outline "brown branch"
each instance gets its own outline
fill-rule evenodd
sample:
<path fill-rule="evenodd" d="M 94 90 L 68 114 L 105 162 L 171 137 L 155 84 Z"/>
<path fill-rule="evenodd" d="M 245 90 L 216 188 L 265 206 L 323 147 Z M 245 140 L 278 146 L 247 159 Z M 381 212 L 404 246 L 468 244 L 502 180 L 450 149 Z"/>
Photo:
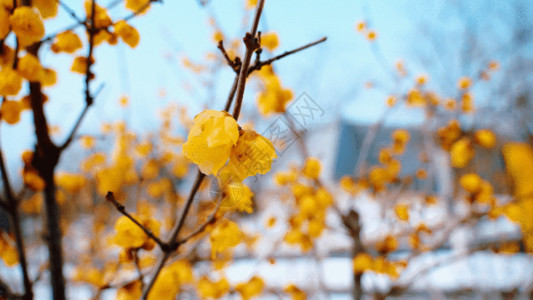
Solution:
<path fill-rule="evenodd" d="M 316 45 L 326 41 L 328 37 L 324 37 L 316 41 L 297 48 L 290 51 L 287 51 L 280 55 L 274 57 L 270 59 L 263 61 L 259 61 L 249 68 L 248 73 L 249 76 L 253 71 L 260 70 L 263 66 L 272 64 L 273 62 L 281 59 L 292 54 L 296 53 Z"/>
<path fill-rule="evenodd" d="M 217 47 L 221 52 L 226 61 L 231 68 L 237 73 L 239 73 L 241 62 L 239 57 L 237 57 L 233 60 L 230 58 L 223 44 L 223 42 L 224 41 L 220 40 Z"/>
<path fill-rule="evenodd" d="M 168 251 L 164 251 L 164 255 L 163 256 L 158 263 L 156 270 L 148 285 L 143 289 L 142 299 L 147 299 L 148 295 L 164 265 L 170 256 L 171 252 L 176 251 L 180 245 L 179 243 L 174 243 L 179 233 L 183 227 L 184 223 L 189 211 L 194 198 L 202 182 L 206 175 L 202 173 L 198 170 L 198 174 L 194 184 L 180 216 L 177 223 L 176 223 L 171 232 L 171 236 L 167 244 L 172 246 Z"/>
<path fill-rule="evenodd" d="M 236 104 L 233 113 L 233 117 L 237 120 L 239 116 L 242 105 L 247 77 L 251 59 L 254 51 L 259 48 L 259 44 L 257 40 L 256 35 L 260 17 L 264 6 L 264 0 L 259 0 L 256 9 L 254 18 L 250 32 L 247 32 L 243 40 L 246 46 L 245 54 L 240 71 L 239 75 L 239 79 L 237 87 Z"/>
<path fill-rule="evenodd" d="M 131 215 L 131 214 L 126 211 L 125 206 L 121 204 L 115 199 L 114 194 L 110 191 L 108 191 L 105 197 L 105 199 L 113 204 L 117 210 L 118 211 L 129 219 L 140 228 L 144 231 L 146 235 L 152 239 L 163 249 L 169 248 L 167 247 L 169 246 L 165 243 L 158 237 L 147 228 L 143 225 Z"/>
<path fill-rule="evenodd" d="M 235 96 L 236 91 L 239 77 L 239 74 L 236 74 L 234 81 L 226 102 L 224 109 L 224 111 L 229 112 L 232 103 Z"/>
<path fill-rule="evenodd" d="M 198 235 L 204 231 L 207 227 L 207 226 L 215 223 L 216 221 L 216 215 L 221 205 L 223 200 L 221 199 L 217 204 L 215 208 L 211 214 L 204 223 L 195 230 L 190 233 L 186 236 L 180 239 L 177 243 L 179 244 L 183 244 L 192 238 Z"/>

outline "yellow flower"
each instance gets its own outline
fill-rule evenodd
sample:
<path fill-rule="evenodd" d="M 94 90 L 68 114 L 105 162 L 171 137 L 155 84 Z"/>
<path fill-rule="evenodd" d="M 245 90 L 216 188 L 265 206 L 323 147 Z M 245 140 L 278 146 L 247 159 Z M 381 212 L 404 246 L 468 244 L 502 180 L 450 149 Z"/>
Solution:
<path fill-rule="evenodd" d="M 58 11 L 58 6 L 59 2 L 56 0 L 32 0 L 32 6 L 36 7 L 39 11 L 41 15 L 44 19 L 51 18 L 56 16 Z"/>
<path fill-rule="evenodd" d="M 372 270 L 373 266 L 373 259 L 369 254 L 365 253 L 359 253 L 358 255 L 354 257 L 352 262 L 353 266 L 353 269 L 354 273 L 358 274 L 362 274 L 366 271 Z"/>
<path fill-rule="evenodd" d="M 468 89 L 471 85 L 472 80 L 468 77 L 462 77 L 458 80 L 457 84 L 458 88 L 463 90 Z"/>
<path fill-rule="evenodd" d="M 407 130 L 401 129 L 397 129 L 392 133 L 393 145 L 393 149 L 396 154 L 402 154 L 405 149 L 406 144 L 409 142 L 410 136 L 409 132 Z"/>
<path fill-rule="evenodd" d="M 279 40 L 277 34 L 273 32 L 269 33 L 266 33 L 261 35 L 261 45 L 264 49 L 265 48 L 270 51 L 274 51 L 279 45 Z"/>
<path fill-rule="evenodd" d="M 318 179 L 321 171 L 321 165 L 320 161 L 316 158 L 312 157 L 306 159 L 306 161 L 303 169 L 302 170 L 303 175 L 311 179 Z"/>
<path fill-rule="evenodd" d="M 83 188 L 87 181 L 85 177 L 84 176 L 79 174 L 64 173 L 60 173 L 56 175 L 56 179 L 55 179 L 57 186 L 71 193 L 78 193 Z"/>
<path fill-rule="evenodd" d="M 95 16 L 94 18 L 95 22 L 94 24 L 96 28 L 105 28 L 111 25 L 112 25 L 112 21 L 107 12 L 106 9 L 96 4 L 95 7 Z M 84 4 L 86 15 L 88 19 L 92 19 L 92 1 L 90 0 L 86 0 Z"/>
<path fill-rule="evenodd" d="M 74 60 L 70 70 L 73 72 L 75 72 L 81 74 L 86 74 L 88 65 L 87 62 L 87 58 L 82 56 L 79 56 L 74 59 Z M 94 62 L 94 59 L 92 59 L 92 62 Z"/>
<path fill-rule="evenodd" d="M 377 37 L 377 33 L 373 30 L 370 30 L 368 31 L 366 36 L 369 41 L 373 42 Z"/>
<path fill-rule="evenodd" d="M 409 219 L 409 206 L 406 204 L 397 204 L 394 208 L 397 218 L 403 221 L 408 221 Z"/>
<path fill-rule="evenodd" d="M 7 36 L 10 31 L 9 16 L 9 12 L 5 7 L 1 6 L 0 7 L 0 39 L 2 40 Z"/>
<path fill-rule="evenodd" d="M 52 86 L 56 83 L 57 79 L 57 75 L 55 71 L 53 69 L 45 68 L 44 68 L 42 73 L 41 74 L 40 83 L 45 87 Z"/>
<path fill-rule="evenodd" d="M 472 145 L 470 140 L 467 138 L 463 138 L 452 144 L 450 151 L 451 161 L 451 165 L 455 168 L 464 168 L 473 158 L 475 154 L 475 151 Z"/>
<path fill-rule="evenodd" d="M 150 0 L 125 0 L 125 8 L 133 12 L 140 13 L 145 13 L 148 9 L 150 6 Z"/>
<path fill-rule="evenodd" d="M 218 176 L 220 186 L 223 193 L 223 197 L 221 207 L 235 209 L 241 212 L 252 213 L 253 211 L 253 205 L 252 200 L 253 194 L 249 187 L 245 185 L 239 180 L 238 180 L 232 175 L 228 173 L 223 173 Z"/>
<path fill-rule="evenodd" d="M 56 36 L 55 41 L 51 46 L 51 50 L 56 53 L 63 52 L 69 53 L 73 53 L 78 49 L 82 48 L 82 44 L 81 40 L 78 35 L 71 31 L 67 31 L 60 33 Z"/>
<path fill-rule="evenodd" d="M 121 20 L 114 24 L 115 32 L 122 40 L 132 48 L 134 48 L 138 45 L 140 38 L 140 36 L 137 30 L 133 27 L 129 25 L 126 21 L 122 20 Z"/>
<path fill-rule="evenodd" d="M 0 235 L 0 256 L 6 265 L 10 267 L 18 264 L 18 256 L 17 251 L 12 242 L 9 241 L 4 238 L 4 234 L 2 232 Z"/>
<path fill-rule="evenodd" d="M 248 282 L 238 283 L 235 288 L 235 289 L 241 296 L 244 300 L 250 299 L 259 295 L 262 293 L 265 285 L 264 281 L 259 277 L 257 276 L 253 276 Z"/>
<path fill-rule="evenodd" d="M 295 285 L 293 284 L 289 284 L 284 288 L 284 292 L 289 294 L 290 295 L 292 300 L 306 300 L 307 298 L 307 294 Z"/>
<path fill-rule="evenodd" d="M 197 286 L 198 294 L 202 299 L 211 298 L 219 299 L 229 292 L 230 288 L 229 282 L 224 278 L 217 281 L 212 281 L 208 278 L 204 276 L 198 281 Z"/>
<path fill-rule="evenodd" d="M 287 103 L 294 97 L 291 90 L 283 88 L 280 80 L 274 72 L 271 66 L 264 66 L 258 73 L 264 87 L 257 98 L 258 108 L 262 115 L 266 116 L 272 113 L 281 113 L 285 111 Z"/>
<path fill-rule="evenodd" d="M 27 54 L 21 58 L 18 63 L 17 69 L 20 75 L 29 81 L 35 82 L 40 80 L 43 70 L 42 66 L 39 62 L 38 58 L 31 54 Z"/>
<path fill-rule="evenodd" d="M 487 129 L 482 129 L 475 132 L 474 141 L 481 146 L 488 149 L 493 148 L 496 144 L 496 138 L 495 134 L 491 131 Z"/>
<path fill-rule="evenodd" d="M 142 229 L 125 216 L 121 216 L 115 223 L 115 229 L 116 233 L 112 241 L 117 245 L 124 248 L 143 248 L 150 251 L 155 245 L 153 240 L 147 236 Z M 159 235 L 160 223 L 154 219 L 143 216 L 139 217 L 140 216 L 133 215 L 142 225 L 156 235 Z"/>
<path fill-rule="evenodd" d="M 171 300 L 175 299 L 179 291 L 179 288 L 182 284 L 189 283 L 193 280 L 193 273 L 191 265 L 186 261 L 178 260 L 163 269 L 154 284 L 152 290 L 149 295 L 148 300 Z"/>
<path fill-rule="evenodd" d="M 12 30 L 13 30 L 18 38 L 19 43 L 23 47 L 30 45 L 40 40 L 45 35 L 45 30 L 43 22 L 39 14 L 35 10 L 30 7 L 25 6 L 21 6 L 16 8 L 13 13 L 9 18 Z"/>
<path fill-rule="evenodd" d="M 231 151 L 230 160 L 226 168 L 224 168 L 226 172 L 233 174 L 242 181 L 246 178 L 258 174 L 265 174 L 270 170 L 273 159 L 277 157 L 272 143 L 266 138 L 258 134 L 252 130 L 242 130 L 236 145 Z"/>
<path fill-rule="evenodd" d="M 0 108 L 0 116 L 1 120 L 3 120 L 7 123 L 13 125 L 19 122 L 20 120 L 20 114 L 22 110 L 22 108 L 21 104 L 17 101 L 4 100 L 1 107 Z"/>
<path fill-rule="evenodd" d="M 364 32 L 362 31 L 366 29 L 366 24 L 364 21 L 360 21 L 356 23 L 356 30 L 359 32 Z"/>
<path fill-rule="evenodd" d="M 26 169 L 25 167 L 23 174 L 23 181 L 25 185 L 29 187 L 32 191 L 38 192 L 43 190 L 45 186 L 45 182 L 44 181 L 39 175 L 37 171 L 33 169 Z"/>
<path fill-rule="evenodd" d="M 198 165 L 201 172 L 207 175 L 212 174 L 216 175 L 221 167 L 225 165 L 230 156 L 231 151 L 234 145 L 236 145 L 239 138 L 239 134 L 238 125 L 234 118 L 226 112 L 211 110 L 206 110 L 194 117 L 194 123 L 188 135 L 187 142 L 183 144 L 183 154 L 188 158 Z"/>
<path fill-rule="evenodd" d="M 119 300 L 133 300 L 140 299 L 142 295 L 142 285 L 141 281 L 137 280 L 132 282 L 131 282 L 121 287 L 117 290 L 116 298 L 114 299 Z"/>
<path fill-rule="evenodd" d="M 211 253 L 213 258 L 219 253 L 223 252 L 236 246 L 241 242 L 242 238 L 242 234 L 238 226 L 235 222 L 225 219 L 218 222 L 215 226 L 209 237 L 209 241 L 211 245 Z"/>
<path fill-rule="evenodd" d="M 22 82 L 23 78 L 14 70 L 9 67 L 3 67 L 0 71 L 0 96 L 17 95 L 20 90 L 22 86 Z"/>

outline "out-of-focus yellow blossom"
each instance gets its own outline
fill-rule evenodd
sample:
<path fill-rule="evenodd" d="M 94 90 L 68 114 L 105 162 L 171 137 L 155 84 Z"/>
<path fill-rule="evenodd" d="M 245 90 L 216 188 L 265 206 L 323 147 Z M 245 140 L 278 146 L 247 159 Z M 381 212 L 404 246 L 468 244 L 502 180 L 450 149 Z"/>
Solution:
<path fill-rule="evenodd" d="M 293 284 L 289 284 L 284 288 L 284 292 L 290 295 L 291 296 L 291 300 L 306 300 L 307 298 L 307 294 L 302 290 L 295 285 Z"/>
<path fill-rule="evenodd" d="M 444 127 L 442 127 L 438 129 L 437 133 L 439 137 L 441 145 L 441 147 L 445 150 L 449 151 L 451 148 L 454 142 L 460 138 L 462 134 L 462 131 L 459 122 L 456 120 L 452 120 L 448 122 L 448 124 Z"/>
<path fill-rule="evenodd" d="M 299 245 L 302 251 L 306 252 L 312 249 L 313 245 L 312 241 L 309 235 L 304 234 L 301 230 L 297 228 L 293 228 L 286 232 L 284 239 L 285 242 L 292 245 Z"/>
<path fill-rule="evenodd" d="M 472 82 L 470 78 L 468 77 L 462 77 L 458 80 L 457 84 L 458 88 L 463 90 L 468 89 L 471 85 Z"/>
<path fill-rule="evenodd" d="M 17 95 L 20 90 L 22 86 L 22 82 L 23 78 L 19 74 L 19 73 L 9 67 L 3 67 L 0 71 L 0 96 L 8 96 Z"/>
<path fill-rule="evenodd" d="M 279 45 L 279 40 L 277 35 L 274 31 L 270 33 L 266 33 L 261 35 L 261 46 L 269 51 L 274 51 Z"/>
<path fill-rule="evenodd" d="M 457 141 L 452 145 L 450 150 L 451 164 L 454 168 L 462 168 L 466 167 L 473 158 L 475 154 L 475 151 L 469 138 L 464 137 Z"/>
<path fill-rule="evenodd" d="M 42 86 L 46 87 L 53 86 L 57 81 L 57 76 L 56 72 L 52 69 L 48 68 L 43 68 L 41 75 L 40 81 L 42 85 Z"/>
<path fill-rule="evenodd" d="M 409 91 L 407 97 L 407 104 L 411 106 L 422 106 L 426 104 L 426 100 L 422 92 L 418 89 L 413 89 Z"/>
<path fill-rule="evenodd" d="M 472 94 L 467 92 L 462 95 L 461 102 L 462 109 L 464 113 L 470 113 L 474 111 L 474 103 Z"/>
<path fill-rule="evenodd" d="M 428 79 L 428 78 L 427 74 L 420 74 L 416 79 L 416 83 L 419 85 L 425 85 L 427 83 Z"/>
<path fill-rule="evenodd" d="M 115 229 L 116 233 L 112 241 L 117 245 L 124 248 L 142 248 L 150 251 L 155 245 L 154 241 L 146 235 L 142 229 L 125 216 L 121 216 L 115 223 Z M 139 216 L 133 215 L 142 225 L 156 235 L 159 235 L 160 223 L 154 219 L 142 216 L 139 219 Z"/>
<path fill-rule="evenodd" d="M 406 144 L 409 142 L 410 136 L 409 132 L 407 130 L 403 129 L 397 129 L 392 133 L 393 145 L 393 150 L 396 154 L 400 154 L 404 152 Z"/>
<path fill-rule="evenodd" d="M 265 66 L 257 73 L 264 86 L 257 99 L 258 107 L 259 110 L 262 115 L 266 116 L 272 113 L 281 113 L 285 111 L 287 103 L 293 98 L 292 90 L 283 88 L 280 80 L 274 72 L 271 66 Z"/>
<path fill-rule="evenodd" d="M 82 47 L 82 42 L 78 35 L 71 31 L 64 31 L 66 32 L 59 33 L 56 37 L 54 42 L 51 47 L 51 50 L 56 53 L 63 52 L 69 53 L 73 53 Z"/>
<path fill-rule="evenodd" d="M 189 262 L 181 260 L 179 260 L 162 269 L 161 273 L 156 280 L 147 300 L 171 300 L 175 299 L 181 285 L 191 283 L 194 279 L 192 268 Z"/>
<path fill-rule="evenodd" d="M 11 26 L 11 28 L 16 35 L 19 43 L 21 47 L 25 47 L 34 43 L 38 41 L 44 37 L 45 31 L 44 25 L 42 20 L 38 12 L 33 8 L 25 6 L 20 6 L 15 9 L 13 13 L 9 18 Z"/>
<path fill-rule="evenodd" d="M 343 190 L 349 193 L 353 196 L 368 188 L 368 182 L 365 180 L 354 180 L 352 177 L 348 176 L 343 176 L 340 180 L 340 185 Z"/>
<path fill-rule="evenodd" d="M 369 30 L 366 35 L 367 39 L 372 42 L 377 38 L 377 35 L 376 31 L 373 30 Z"/>
<path fill-rule="evenodd" d="M 245 0 L 246 2 L 246 9 L 251 9 L 255 8 L 257 4 L 257 0 Z"/>
<path fill-rule="evenodd" d="M 239 134 L 238 125 L 234 118 L 226 112 L 211 110 L 206 110 L 194 117 L 194 123 L 190 131 L 186 142 L 183 146 L 183 154 L 197 164 L 201 172 L 207 175 L 212 174 L 217 174 L 219 169 L 225 165 L 230 156 L 232 148 L 236 145 L 239 138 Z"/>
<path fill-rule="evenodd" d="M 79 56 L 74 59 L 74 60 L 70 70 L 73 72 L 74 72 L 85 75 L 87 71 L 88 64 L 87 62 L 87 58 L 82 56 Z M 92 62 L 93 63 L 94 63 L 94 59 L 91 58 Z"/>
<path fill-rule="evenodd" d="M 5 100 L 4 100 L 0 108 L 0 118 L 7 123 L 13 125 L 19 122 L 20 120 L 20 114 L 22 110 L 22 108 L 21 103 L 17 101 Z"/>
<path fill-rule="evenodd" d="M 12 241 L 7 240 L 4 236 L 5 234 L 2 232 L 0 232 L 0 257 L 8 267 L 11 267 L 17 265 L 19 261 L 18 260 L 18 254 L 16 249 Z"/>
<path fill-rule="evenodd" d="M 132 48 L 135 48 L 138 44 L 140 40 L 140 36 L 137 30 L 126 22 L 127 21 L 121 20 L 114 24 L 115 32 L 122 40 Z"/>
<path fill-rule="evenodd" d="M 126 9 L 139 14 L 145 13 L 149 9 L 151 0 L 125 0 L 125 5 Z"/>
<path fill-rule="evenodd" d="M 481 129 L 476 131 L 474 137 L 474 141 L 481 146 L 485 148 L 489 149 L 493 148 L 496 144 L 496 137 L 494 133 L 490 130 L 486 129 Z"/>
<path fill-rule="evenodd" d="M 23 212 L 27 214 L 39 214 L 41 211 L 41 209 L 43 201 L 43 197 L 42 193 L 35 193 L 34 195 L 29 198 L 22 201 L 20 206 Z"/>
<path fill-rule="evenodd" d="M 229 163 L 224 169 L 234 175 L 242 181 L 246 178 L 258 174 L 265 174 L 270 170 L 273 159 L 277 157 L 272 143 L 266 138 L 258 134 L 252 130 L 241 130 L 240 135 L 236 144 L 231 150 Z"/>
<path fill-rule="evenodd" d="M 229 282 L 224 278 L 217 281 L 211 281 L 208 277 L 204 276 L 199 279 L 197 283 L 197 288 L 199 295 L 202 299 L 211 298 L 218 299 L 222 297 L 229 292 L 230 288 Z"/>
<path fill-rule="evenodd" d="M 274 179 L 275 183 L 278 185 L 282 186 L 287 184 L 292 183 L 296 180 L 298 175 L 296 171 L 294 170 L 290 170 L 288 171 L 284 171 L 286 172 L 281 171 L 275 174 Z"/>
<path fill-rule="evenodd" d="M 376 245 L 376 250 L 379 252 L 383 254 L 387 254 L 394 251 L 398 248 L 398 241 L 395 237 L 391 235 L 387 235 L 384 239 L 377 242 Z"/>
<path fill-rule="evenodd" d="M 401 203 L 394 206 L 396 207 L 394 208 L 397 218 L 403 221 L 408 221 L 409 219 L 409 206 L 406 204 Z"/>
<path fill-rule="evenodd" d="M 23 181 L 25 185 L 29 187 L 32 191 L 38 192 L 43 190 L 45 186 L 45 182 L 44 181 L 39 175 L 37 171 L 33 169 L 25 169 L 23 172 Z"/>
<path fill-rule="evenodd" d="M 388 98 L 387 96 L 386 103 L 388 107 L 392 107 L 396 104 L 397 100 L 395 96 L 389 96 Z"/>
<path fill-rule="evenodd" d="M 17 66 L 17 69 L 20 75 L 29 81 L 34 81 L 32 82 L 38 81 L 41 77 L 43 69 L 36 56 L 29 54 L 27 54 L 20 59 Z"/>
<path fill-rule="evenodd" d="M 366 23 L 364 21 L 360 21 L 356 23 L 355 27 L 358 32 L 363 32 L 363 29 L 364 31 L 366 27 Z"/>
<path fill-rule="evenodd" d="M 478 192 L 481 188 L 482 180 L 478 174 L 473 173 L 469 173 L 462 176 L 461 176 L 460 180 L 460 184 L 463 188 L 463 189 L 469 193 L 474 194 Z"/>
<path fill-rule="evenodd" d="M 245 282 L 239 283 L 235 286 L 235 290 L 241 295 L 242 299 L 246 300 L 249 299 L 253 298 L 261 294 L 263 291 L 265 285 L 264 280 L 257 276 L 253 276 L 249 281 Z"/>
<path fill-rule="evenodd" d="M 355 274 L 361 274 L 365 272 L 365 271 L 369 271 L 373 269 L 373 258 L 367 253 L 359 253 L 353 258 L 352 262 L 353 266 L 353 270 Z"/>
<path fill-rule="evenodd" d="M 111 25 L 112 25 L 112 21 L 108 14 L 106 9 L 95 3 L 95 7 L 94 26 L 99 29 L 105 28 Z M 90 0 L 86 0 L 84 4 L 86 15 L 88 19 L 92 19 L 92 1 Z"/>
<path fill-rule="evenodd" d="M 121 287 L 117 290 L 116 299 L 117 300 L 136 300 L 141 298 L 142 294 L 142 285 L 141 281 L 137 280 L 134 281 L 129 283 Z"/>
<path fill-rule="evenodd" d="M 77 266 L 74 272 L 73 280 L 77 282 L 82 282 L 90 284 L 98 288 L 105 286 L 104 273 L 95 267 L 89 266 Z"/>
<path fill-rule="evenodd" d="M 225 219 L 218 222 L 215 226 L 213 230 L 210 234 L 209 239 L 211 247 L 211 256 L 214 258 L 218 252 L 219 253 L 226 251 L 224 250 L 230 249 L 238 245 L 242 240 L 242 233 L 236 223 L 229 220 Z"/>
<path fill-rule="evenodd" d="M 457 101 L 455 99 L 451 98 L 447 99 L 446 99 L 444 103 L 444 107 L 448 110 L 455 110 L 457 107 Z"/>
<path fill-rule="evenodd" d="M 57 186 L 71 193 L 77 193 L 82 190 L 85 185 L 87 181 L 85 177 L 84 176 L 79 174 L 65 173 L 58 173 L 55 179 Z"/>
<path fill-rule="evenodd" d="M 302 170 L 302 174 L 307 177 L 311 179 L 318 179 L 320 175 L 321 169 L 321 165 L 320 161 L 316 158 L 312 157 L 308 157 L 310 158 L 307 158 L 304 166 Z"/>
<path fill-rule="evenodd" d="M 9 16 L 9 12 L 7 9 L 0 5 L 0 39 L 3 40 L 7 35 L 10 31 Z"/>
<path fill-rule="evenodd" d="M 81 146 L 86 149 L 93 149 L 95 145 L 95 138 L 91 136 L 82 136 L 84 137 L 80 138 Z"/>
<path fill-rule="evenodd" d="M 41 15 L 44 19 L 51 18 L 55 17 L 57 15 L 59 2 L 55 0 L 32 0 L 32 6 L 36 7 L 39 11 Z"/>

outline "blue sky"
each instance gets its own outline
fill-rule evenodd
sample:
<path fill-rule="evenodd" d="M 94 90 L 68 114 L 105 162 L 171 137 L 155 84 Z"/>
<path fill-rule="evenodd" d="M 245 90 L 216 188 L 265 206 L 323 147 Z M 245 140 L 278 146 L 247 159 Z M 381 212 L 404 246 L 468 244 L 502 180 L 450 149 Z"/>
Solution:
<path fill-rule="evenodd" d="M 497 1 L 413 1 L 293 0 L 289 1 L 267 0 L 259 30 L 278 32 L 281 42 L 278 52 L 292 49 L 327 35 L 328 42 L 280 61 L 275 66 L 285 86 L 292 88 L 296 97 L 305 91 L 325 109 L 329 120 L 340 118 L 370 122 L 375 121 L 385 109 L 384 100 L 391 89 L 381 89 L 380 85 L 393 86 L 389 76 L 397 59 L 402 59 L 414 75 L 424 72 L 423 57 L 428 55 L 432 73 L 439 65 L 431 63 L 439 49 L 453 53 L 454 36 L 459 36 L 466 21 L 483 31 L 487 23 L 493 25 L 491 35 L 499 41 L 506 31 L 497 32 L 499 22 L 505 22 L 505 10 L 501 12 L 502 17 L 486 21 L 488 16 L 495 15 L 503 4 Z M 93 91 L 101 84 L 105 84 L 81 128 L 80 134 L 97 133 L 102 122 L 124 118 L 136 131 L 145 132 L 155 129 L 159 123 L 157 111 L 171 101 L 191 106 L 191 115 L 203 109 L 208 94 L 189 71 L 182 67 L 180 60 L 184 53 L 194 61 L 201 61 L 209 51 L 219 54 L 211 37 L 214 30 L 208 25 L 208 16 L 213 16 L 229 38 L 241 37 L 244 31 L 243 20 L 251 20 L 251 11 L 245 12 L 243 0 L 212 0 L 206 9 L 193 0 L 179 1 L 166 0 L 163 4 L 154 4 L 147 14 L 133 20 L 131 24 L 140 30 L 141 43 L 133 50 L 123 44 L 116 47 L 105 45 L 96 48 L 95 79 L 92 84 Z M 51 100 L 46 106 L 50 124 L 60 125 L 63 135 L 67 133 L 83 107 L 83 76 L 67 72 L 74 57 L 65 54 L 55 55 L 47 47 L 41 51 L 43 65 L 55 68 L 59 74 L 58 84 L 46 91 Z M 26 112 L 18 126 L 1 126 L 3 148 L 10 166 L 17 165 L 20 151 L 32 147 L 33 131 L 30 112 Z M 216 75 L 215 101 L 217 108 L 222 107 L 233 77 L 228 68 Z M 363 19 L 378 32 L 378 43 L 374 47 L 354 30 L 355 23 Z M 55 20 L 47 22 L 47 33 L 54 32 L 72 22 L 63 10 Z M 248 90 L 243 108 L 245 113 L 256 114 L 254 91 Z M 402 123 L 408 123 L 419 118 L 419 114 L 401 110 L 392 116 Z M 118 106 L 118 98 L 124 94 L 130 96 L 130 106 L 125 109 Z M 67 1 L 81 15 L 82 1 Z M 119 6 L 110 12 L 115 17 L 123 16 L 126 12 Z M 373 89 L 365 89 L 364 84 L 370 80 L 378 85 Z M 166 90 L 166 97 L 158 97 L 159 90 Z M 437 50 L 431 47 L 430 39 L 436 40 Z M 470 74 L 453 74 L 453 78 Z M 193 88 L 184 89 L 184 82 Z M 99 1 L 104 5 L 112 1 Z M 78 55 L 86 55 L 84 49 Z"/>

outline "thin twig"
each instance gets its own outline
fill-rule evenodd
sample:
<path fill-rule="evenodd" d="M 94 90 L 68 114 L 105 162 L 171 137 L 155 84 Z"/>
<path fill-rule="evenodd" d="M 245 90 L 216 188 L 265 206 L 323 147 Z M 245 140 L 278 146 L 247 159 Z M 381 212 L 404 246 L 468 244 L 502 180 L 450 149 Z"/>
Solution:
<path fill-rule="evenodd" d="M 223 199 L 219 200 L 215 208 L 211 214 L 204 223 L 195 230 L 190 233 L 186 236 L 182 238 L 178 241 L 178 244 L 182 244 L 186 242 L 197 235 L 201 233 L 206 229 L 208 225 L 213 224 L 216 220 L 216 215 L 222 203 Z"/>
<path fill-rule="evenodd" d="M 56 0 L 56 2 L 79 24 L 84 24 L 84 20 L 78 17 L 75 11 L 62 1 L 58 0 Z"/>
<path fill-rule="evenodd" d="M 129 219 L 145 232 L 145 234 L 156 242 L 162 249 L 166 249 L 167 248 L 167 244 L 165 243 L 158 237 L 147 228 L 143 225 L 130 214 L 126 211 L 125 207 L 117 201 L 116 200 L 113 193 L 110 191 L 105 196 L 106 200 L 110 202 L 115 206 L 117 210 Z"/>
<path fill-rule="evenodd" d="M 328 37 L 324 37 L 316 41 L 292 50 L 291 51 L 287 51 L 280 55 L 278 55 L 274 57 L 264 61 L 257 62 L 252 66 L 250 67 L 248 71 L 248 75 L 254 71 L 259 70 L 263 67 L 263 66 L 272 64 L 273 62 L 283 58 L 290 55 L 301 51 L 321 43 L 326 41 Z"/>

